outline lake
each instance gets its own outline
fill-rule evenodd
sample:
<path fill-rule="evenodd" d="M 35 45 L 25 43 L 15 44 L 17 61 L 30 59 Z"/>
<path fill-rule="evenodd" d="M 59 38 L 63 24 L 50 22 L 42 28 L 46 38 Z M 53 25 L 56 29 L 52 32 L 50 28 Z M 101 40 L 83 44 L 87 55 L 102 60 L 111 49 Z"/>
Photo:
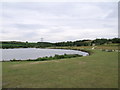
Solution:
<path fill-rule="evenodd" d="M 40 57 L 50 56 L 54 56 L 56 54 L 60 55 L 67 54 L 77 54 L 85 56 L 89 55 L 88 54 L 88 53 L 80 51 L 75 50 L 71 50 L 59 49 L 48 49 L 34 48 L 18 48 L 14 49 L 0 49 L 2 52 L 2 60 L 0 61 L 7 61 L 15 59 L 18 60 L 23 60 L 32 59 L 36 59 Z"/>

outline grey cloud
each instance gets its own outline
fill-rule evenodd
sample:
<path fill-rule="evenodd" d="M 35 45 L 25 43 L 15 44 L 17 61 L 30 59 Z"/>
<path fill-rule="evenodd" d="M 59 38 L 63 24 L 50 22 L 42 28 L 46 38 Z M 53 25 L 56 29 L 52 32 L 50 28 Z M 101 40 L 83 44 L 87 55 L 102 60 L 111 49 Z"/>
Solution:
<path fill-rule="evenodd" d="M 17 28 L 24 29 L 30 29 L 31 31 L 31 29 L 35 30 L 36 29 L 45 28 L 45 26 L 37 24 L 14 24 L 13 26 Z"/>
<path fill-rule="evenodd" d="M 78 3 L 74 2 L 70 3 L 66 2 L 56 3 L 55 2 L 49 3 L 40 3 L 36 2 L 32 3 L 28 2 L 27 3 L 23 2 L 24 3 L 4 3 L 3 6 L 3 11 L 4 9 L 3 16 L 2 16 L 4 21 L 3 24 L 3 28 L 4 26 L 2 33 L 4 38 L 2 39 L 21 39 L 18 37 L 21 37 L 19 34 L 22 34 L 22 38 L 21 40 L 37 41 L 41 37 L 45 38 L 45 40 L 56 42 L 56 41 L 73 40 L 77 39 L 90 38 L 90 39 L 100 37 L 108 37 L 108 38 L 117 36 L 117 22 L 116 24 L 117 16 L 117 12 L 116 7 L 117 9 L 117 3 L 91 3 Z M 101 29 L 102 31 L 104 33 L 101 33 Z M 97 34 L 100 33 L 102 34 Z M 12 36 L 15 35 L 14 37 Z"/>

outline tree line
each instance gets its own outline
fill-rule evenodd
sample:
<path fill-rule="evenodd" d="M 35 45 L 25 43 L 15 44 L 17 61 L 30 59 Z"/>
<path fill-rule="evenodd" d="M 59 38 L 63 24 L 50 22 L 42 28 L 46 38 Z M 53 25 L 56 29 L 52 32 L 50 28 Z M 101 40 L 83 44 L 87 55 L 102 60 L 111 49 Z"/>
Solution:
<path fill-rule="evenodd" d="M 29 41 L 24 42 L 12 41 L 1 41 L 0 43 L 0 47 L 3 48 L 43 48 L 48 47 L 63 46 L 85 46 L 100 45 L 107 44 L 120 43 L 120 38 L 107 39 L 103 38 L 102 39 L 88 40 L 81 40 L 73 41 L 59 42 L 55 43 L 45 42 L 35 42 L 37 43 L 33 42 L 27 42 Z"/>
<path fill-rule="evenodd" d="M 120 43 L 120 38 L 107 39 L 103 38 L 102 39 L 88 40 L 79 40 L 75 41 L 71 42 L 73 41 L 62 42 L 54 43 L 55 46 L 87 46 L 98 45 L 107 44 L 116 43 Z"/>

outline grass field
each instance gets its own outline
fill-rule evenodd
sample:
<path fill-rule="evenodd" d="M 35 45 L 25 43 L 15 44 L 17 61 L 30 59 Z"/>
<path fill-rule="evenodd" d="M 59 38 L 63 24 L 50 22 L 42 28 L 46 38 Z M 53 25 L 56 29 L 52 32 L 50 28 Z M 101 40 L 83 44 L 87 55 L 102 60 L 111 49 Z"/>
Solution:
<path fill-rule="evenodd" d="M 116 50 L 120 49 L 119 45 L 117 44 L 110 44 L 108 45 L 100 45 L 94 46 L 96 50 L 97 49 L 105 49 L 112 50 Z M 57 47 L 56 48 L 60 48 L 65 49 L 67 48 L 70 49 L 68 48 L 73 49 L 92 49 L 94 47 L 92 46 L 75 46 L 77 47 L 73 46 L 75 47 Z M 52 48 L 51 46 L 50 48 Z M 54 47 L 52 47 L 54 48 L 56 47 Z"/>
<path fill-rule="evenodd" d="M 93 54 L 89 56 L 72 58 L 71 59 L 67 59 L 48 61 L 31 61 L 13 62 L 4 62 L 2 63 L 3 71 L 3 88 L 117 88 L 118 86 L 118 52 L 109 52 L 98 50 L 94 49 L 96 50 L 92 50 Z M 79 48 L 81 47 L 76 47 Z"/>

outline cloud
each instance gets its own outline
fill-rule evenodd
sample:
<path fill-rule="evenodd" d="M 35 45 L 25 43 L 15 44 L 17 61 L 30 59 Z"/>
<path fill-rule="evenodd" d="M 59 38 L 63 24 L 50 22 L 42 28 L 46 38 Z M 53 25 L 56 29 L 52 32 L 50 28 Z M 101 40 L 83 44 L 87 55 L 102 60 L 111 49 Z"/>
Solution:
<path fill-rule="evenodd" d="M 118 28 L 117 19 L 118 19 L 117 15 L 117 11 L 118 7 L 117 8 L 117 3 L 113 2 L 100 3 L 94 2 L 89 3 L 85 2 L 74 3 L 66 2 L 33 2 L 35 3 L 26 2 L 12 3 L 4 2 L 3 4 L 2 13 L 2 17 L 3 21 L 2 26 L 2 32 L 0 33 L 2 37 L 1 40 L 14 40 L 27 41 L 25 40 L 32 41 L 39 41 L 41 37 L 43 37 L 45 41 L 56 42 L 61 41 L 74 40 L 85 39 L 106 38 L 110 38 L 117 37 L 118 33 L 117 26 Z"/>

